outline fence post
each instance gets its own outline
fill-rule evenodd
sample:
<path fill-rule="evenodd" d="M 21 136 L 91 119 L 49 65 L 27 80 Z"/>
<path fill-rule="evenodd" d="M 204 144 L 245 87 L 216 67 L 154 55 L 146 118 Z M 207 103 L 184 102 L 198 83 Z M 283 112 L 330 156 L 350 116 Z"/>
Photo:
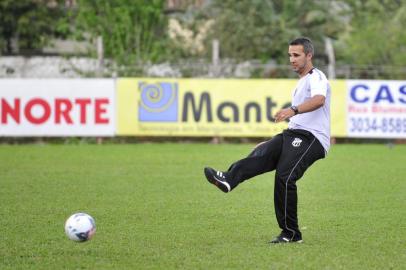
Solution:
<path fill-rule="evenodd" d="M 102 36 L 98 36 L 97 39 L 97 56 L 98 60 L 97 65 L 97 75 L 95 75 L 99 78 L 101 78 L 103 77 L 104 69 L 104 55 L 103 38 Z M 97 137 L 96 140 L 97 144 L 99 145 L 103 143 L 103 138 L 101 137 Z"/>
<path fill-rule="evenodd" d="M 98 36 L 97 39 L 97 45 L 96 43 L 97 49 L 97 57 L 98 61 L 97 72 L 97 77 L 101 77 L 103 76 L 104 62 L 104 51 L 103 42 L 103 38 L 102 36 Z"/>
<path fill-rule="evenodd" d="M 219 67 L 220 49 L 220 44 L 218 39 L 214 39 L 212 42 L 212 76 L 214 77 L 218 77 L 220 68 Z"/>
<path fill-rule="evenodd" d="M 220 56 L 220 44 L 218 39 L 213 39 L 212 44 L 212 77 L 217 78 L 220 74 L 219 60 Z M 218 144 L 222 142 L 223 142 L 223 138 L 219 136 L 216 136 L 212 138 L 211 143 Z"/>
<path fill-rule="evenodd" d="M 334 79 L 336 78 L 335 67 L 335 57 L 334 50 L 331 38 L 327 37 L 325 39 L 325 52 L 328 58 L 328 69 L 327 71 L 329 80 L 330 79 Z"/>

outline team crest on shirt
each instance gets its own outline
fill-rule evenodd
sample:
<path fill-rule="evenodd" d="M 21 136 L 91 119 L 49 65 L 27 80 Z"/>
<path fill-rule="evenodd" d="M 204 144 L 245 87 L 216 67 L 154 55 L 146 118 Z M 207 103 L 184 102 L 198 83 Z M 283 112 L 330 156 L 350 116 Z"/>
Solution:
<path fill-rule="evenodd" d="M 292 142 L 292 146 L 295 147 L 300 147 L 300 145 L 302 141 L 303 140 L 299 138 L 295 138 Z"/>

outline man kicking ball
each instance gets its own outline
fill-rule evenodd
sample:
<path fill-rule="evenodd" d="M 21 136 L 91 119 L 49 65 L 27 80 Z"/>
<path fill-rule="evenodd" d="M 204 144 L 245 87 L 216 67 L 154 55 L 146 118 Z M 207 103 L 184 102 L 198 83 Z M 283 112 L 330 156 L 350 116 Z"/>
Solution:
<path fill-rule="evenodd" d="M 304 173 L 316 160 L 324 158 L 330 147 L 330 99 L 331 91 L 329 83 L 323 72 L 313 66 L 312 59 L 314 52 L 313 44 L 310 39 L 301 37 L 290 42 L 288 51 L 291 67 L 299 76 L 299 80 L 292 94 L 292 106 L 278 111 L 275 116 L 275 121 L 280 122 L 289 119 L 288 129 L 268 140 L 257 145 L 247 157 L 237 161 L 231 165 L 227 171 L 219 171 L 209 167 L 204 168 L 206 179 L 227 194 L 244 181 L 258 175 L 275 170 L 274 201 L 275 213 L 281 232 L 271 243 L 283 243 L 302 242 L 302 234 L 299 229 L 297 213 L 297 189 L 296 182 L 302 177 Z"/>

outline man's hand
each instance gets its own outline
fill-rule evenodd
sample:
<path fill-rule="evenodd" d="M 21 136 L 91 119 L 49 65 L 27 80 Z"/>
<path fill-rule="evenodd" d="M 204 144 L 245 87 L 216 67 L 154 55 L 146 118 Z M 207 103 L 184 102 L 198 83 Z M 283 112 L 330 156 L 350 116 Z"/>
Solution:
<path fill-rule="evenodd" d="M 275 123 L 280 122 L 290 118 L 291 117 L 295 115 L 294 111 L 290 108 L 286 108 L 277 112 L 275 116 Z"/>
<path fill-rule="evenodd" d="M 299 113 L 304 113 L 313 111 L 323 106 L 325 102 L 325 97 L 321 95 L 316 95 L 297 106 Z M 291 108 L 287 108 L 281 110 L 276 113 L 275 118 L 275 122 L 280 122 L 290 118 L 291 117 L 295 115 L 295 113 Z"/>

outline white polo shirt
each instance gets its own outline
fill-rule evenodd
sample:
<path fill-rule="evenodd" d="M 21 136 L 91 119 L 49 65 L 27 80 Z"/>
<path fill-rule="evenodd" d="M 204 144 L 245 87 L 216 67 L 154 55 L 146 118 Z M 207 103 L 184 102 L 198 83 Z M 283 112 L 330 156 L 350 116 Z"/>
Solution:
<path fill-rule="evenodd" d="M 322 95 L 326 97 L 325 102 L 323 106 L 314 111 L 296 115 L 290 118 L 288 129 L 302 129 L 311 132 L 320 142 L 327 154 L 330 147 L 330 104 L 331 88 L 327 79 L 324 73 L 316 68 L 313 68 L 310 72 L 298 81 L 296 88 L 293 92 L 292 105 L 297 106 L 316 95 Z"/>

